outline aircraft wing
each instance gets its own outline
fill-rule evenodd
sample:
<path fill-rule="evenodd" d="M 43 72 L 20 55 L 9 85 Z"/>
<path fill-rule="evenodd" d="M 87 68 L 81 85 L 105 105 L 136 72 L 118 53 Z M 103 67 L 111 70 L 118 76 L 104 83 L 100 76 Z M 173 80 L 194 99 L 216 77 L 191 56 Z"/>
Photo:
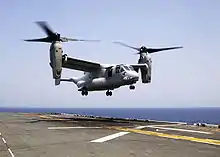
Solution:
<path fill-rule="evenodd" d="M 135 71 L 138 71 L 140 69 L 147 69 L 148 67 L 148 65 L 146 64 L 131 64 L 129 65 L 133 67 Z"/>
<path fill-rule="evenodd" d="M 87 72 L 93 72 L 98 70 L 101 69 L 101 65 L 98 63 L 93 62 L 79 59 L 68 57 L 66 57 L 63 62 L 62 67 L 64 68 L 77 70 Z"/>

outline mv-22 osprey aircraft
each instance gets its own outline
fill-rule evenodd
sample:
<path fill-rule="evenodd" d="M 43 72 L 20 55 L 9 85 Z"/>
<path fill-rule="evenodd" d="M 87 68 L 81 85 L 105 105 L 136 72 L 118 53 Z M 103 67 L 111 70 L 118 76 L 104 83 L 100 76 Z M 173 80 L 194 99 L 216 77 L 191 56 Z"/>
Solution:
<path fill-rule="evenodd" d="M 113 90 L 126 85 L 129 85 L 130 91 L 135 89 L 134 83 L 135 85 L 139 79 L 139 70 L 141 74 L 142 83 L 146 84 L 147 83 L 151 83 L 151 76 L 152 62 L 150 54 L 161 51 L 182 48 L 182 47 L 157 48 L 148 48 L 144 46 L 138 48 L 127 45 L 121 42 L 113 42 L 133 49 L 138 51 L 139 56 L 140 56 L 137 64 L 116 64 L 114 65 L 102 64 L 95 62 L 74 58 L 70 57 L 66 54 L 63 53 L 63 49 L 61 43 L 71 41 L 101 41 L 99 40 L 90 40 L 74 39 L 65 37 L 61 37 L 60 34 L 53 32 L 46 22 L 41 21 L 36 23 L 44 30 L 48 37 L 36 39 L 29 39 L 24 41 L 45 42 L 52 43 L 50 47 L 50 65 L 52 69 L 53 77 L 55 80 L 55 85 L 59 85 L 61 81 L 65 81 L 74 83 L 78 87 L 78 91 L 81 91 L 82 96 L 87 96 L 89 91 L 106 91 L 106 96 L 112 96 L 112 90 Z M 84 75 L 80 77 L 65 78 L 61 78 L 62 68 L 64 68 L 82 71 L 84 72 Z"/>

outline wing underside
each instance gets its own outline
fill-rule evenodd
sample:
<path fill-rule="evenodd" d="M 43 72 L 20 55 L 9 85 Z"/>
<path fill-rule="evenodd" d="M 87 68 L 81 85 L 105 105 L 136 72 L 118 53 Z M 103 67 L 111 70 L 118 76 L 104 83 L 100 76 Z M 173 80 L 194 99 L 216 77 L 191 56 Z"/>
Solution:
<path fill-rule="evenodd" d="M 138 71 L 140 69 L 147 69 L 148 68 L 147 64 L 131 64 L 129 65 L 133 67 L 135 71 Z"/>
<path fill-rule="evenodd" d="M 64 68 L 76 70 L 87 72 L 93 72 L 98 70 L 101 69 L 101 65 L 98 63 L 93 62 L 79 59 L 68 57 L 67 56 L 63 62 L 62 67 Z"/>

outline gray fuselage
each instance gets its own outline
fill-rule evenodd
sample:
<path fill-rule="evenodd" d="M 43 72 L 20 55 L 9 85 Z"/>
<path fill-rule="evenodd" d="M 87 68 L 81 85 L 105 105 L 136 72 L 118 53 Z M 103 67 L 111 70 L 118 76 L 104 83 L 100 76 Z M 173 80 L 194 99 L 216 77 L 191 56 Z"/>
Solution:
<path fill-rule="evenodd" d="M 83 77 L 75 79 L 75 82 L 79 89 L 77 90 L 81 91 L 85 89 L 88 91 L 108 90 L 113 90 L 120 87 L 121 86 L 134 84 L 138 81 L 139 77 L 138 73 L 132 69 L 125 65 L 117 65 L 113 67 L 108 69 L 104 69 L 104 68 L 97 72 L 91 73 L 86 73 Z"/>

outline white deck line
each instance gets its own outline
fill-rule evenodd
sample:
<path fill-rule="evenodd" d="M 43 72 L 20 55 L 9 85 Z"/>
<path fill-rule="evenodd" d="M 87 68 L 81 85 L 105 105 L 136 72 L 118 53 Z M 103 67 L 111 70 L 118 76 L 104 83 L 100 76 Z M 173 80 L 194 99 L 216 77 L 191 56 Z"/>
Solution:
<path fill-rule="evenodd" d="M 117 133 L 103 137 L 95 140 L 89 141 L 91 142 L 95 142 L 100 143 L 111 140 L 116 138 L 127 134 L 131 132 L 119 132 Z"/>
<path fill-rule="evenodd" d="M 0 134 L 1 138 L 5 145 L 8 147 L 6 140 L 3 138 L 1 132 Z M 14 155 L 10 148 L 8 148 L 9 154 L 10 152 L 11 157 L 14 157 Z"/>
<path fill-rule="evenodd" d="M 119 133 L 112 134 L 98 139 L 90 141 L 91 142 L 95 142 L 100 143 L 114 139 L 122 136 L 131 133 L 129 132 L 117 132 Z M 135 129 L 142 129 L 148 126 L 139 126 L 134 128 Z"/>
<path fill-rule="evenodd" d="M 78 126 L 80 127 L 48 127 L 48 130 L 55 130 L 68 129 L 92 129 L 103 128 L 101 127 L 82 127 Z"/>

